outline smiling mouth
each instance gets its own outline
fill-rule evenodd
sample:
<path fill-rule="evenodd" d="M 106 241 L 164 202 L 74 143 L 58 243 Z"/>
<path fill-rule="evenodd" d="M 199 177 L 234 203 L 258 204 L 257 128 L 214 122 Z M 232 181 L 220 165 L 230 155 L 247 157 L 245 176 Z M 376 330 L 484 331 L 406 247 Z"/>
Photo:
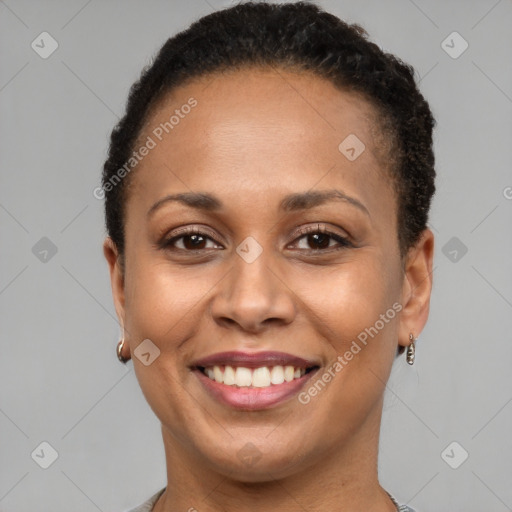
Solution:
<path fill-rule="evenodd" d="M 236 388 L 267 388 L 281 385 L 286 382 L 290 382 L 300 379 L 307 374 L 318 369 L 318 366 L 302 367 L 287 365 L 264 366 L 252 368 L 241 366 L 219 365 L 205 367 L 201 366 L 197 366 L 198 370 L 211 380 L 224 385 Z"/>

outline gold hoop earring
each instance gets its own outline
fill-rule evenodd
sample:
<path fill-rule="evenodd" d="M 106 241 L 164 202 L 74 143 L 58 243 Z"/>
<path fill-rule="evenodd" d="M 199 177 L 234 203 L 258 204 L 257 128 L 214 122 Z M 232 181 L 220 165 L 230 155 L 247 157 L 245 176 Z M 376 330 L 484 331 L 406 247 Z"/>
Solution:
<path fill-rule="evenodd" d="M 415 342 L 417 338 L 414 338 L 413 334 L 411 333 L 410 332 L 409 339 L 411 342 L 406 351 L 406 360 L 409 365 L 413 365 L 415 360 Z"/>
<path fill-rule="evenodd" d="M 116 349 L 117 356 L 120 362 L 121 362 L 124 364 L 125 364 L 131 359 L 129 358 L 125 358 L 122 354 L 122 350 L 124 346 L 124 338 L 118 342 Z"/>

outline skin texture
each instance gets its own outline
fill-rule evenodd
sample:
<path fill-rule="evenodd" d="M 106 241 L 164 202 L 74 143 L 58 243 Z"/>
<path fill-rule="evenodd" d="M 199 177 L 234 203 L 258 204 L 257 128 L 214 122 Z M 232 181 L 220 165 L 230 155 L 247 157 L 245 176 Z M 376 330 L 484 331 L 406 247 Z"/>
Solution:
<path fill-rule="evenodd" d="M 160 349 L 160 355 L 149 367 L 133 356 L 134 369 L 146 399 L 161 422 L 168 469 L 168 486 L 155 508 L 156 512 L 196 509 L 201 512 L 220 511 L 392 511 L 396 509 L 377 480 L 377 452 L 384 389 L 399 345 L 408 346 L 410 333 L 418 336 L 428 318 L 434 241 L 428 228 L 403 263 L 398 248 L 395 196 L 381 149 L 384 145 L 372 107 L 362 97 L 336 89 L 330 82 L 305 72 L 253 68 L 202 77 L 175 90 L 160 103 L 141 134 L 141 142 L 193 96 L 199 103 L 150 151 L 133 172 L 126 208 L 126 246 L 124 275 L 115 246 L 107 236 L 104 245 L 116 310 L 125 334 L 124 354 L 127 358 L 144 339 L 149 339 Z M 321 367 L 312 382 L 322 375 L 365 329 L 372 326 L 396 302 L 403 307 L 306 406 L 294 397 L 272 408 L 252 412 L 236 410 L 211 398 L 189 367 L 193 360 L 223 351 L 240 350 L 251 352 L 278 350 L 319 362 Z M 367 212 L 346 201 L 331 201 L 308 210 L 278 211 L 279 202 L 290 193 L 337 189 L 361 202 Z M 218 212 L 202 211 L 171 201 L 147 217 L 150 207 L 168 194 L 193 191 L 214 194 L 224 205 Z M 190 238 L 181 238 L 165 249 L 157 244 L 184 226 L 196 227 L 208 236 L 194 253 Z M 355 161 L 349 161 L 337 148 L 349 134 L 355 134 L 367 147 Z M 335 234 L 347 237 L 351 245 L 344 247 L 332 238 L 318 241 L 297 229 L 319 225 Z M 235 250 L 250 235 L 262 247 L 262 254 L 249 265 Z M 246 464 L 237 454 L 249 441 L 260 456 L 256 464 Z"/>

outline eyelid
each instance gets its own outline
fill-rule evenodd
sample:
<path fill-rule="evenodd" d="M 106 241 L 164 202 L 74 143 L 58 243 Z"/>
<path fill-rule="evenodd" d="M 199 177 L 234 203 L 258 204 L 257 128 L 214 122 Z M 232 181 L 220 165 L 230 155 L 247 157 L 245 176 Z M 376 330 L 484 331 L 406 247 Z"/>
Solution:
<path fill-rule="evenodd" d="M 317 222 L 316 224 L 298 228 L 292 235 L 296 237 L 308 234 L 320 232 L 331 236 L 333 235 L 344 238 L 350 241 L 350 235 L 346 231 L 343 233 L 338 233 L 330 229 L 324 224 Z"/>
<path fill-rule="evenodd" d="M 173 245 L 177 240 L 188 235 L 206 235 L 208 239 L 212 240 L 216 245 L 221 245 L 221 242 L 218 241 L 218 236 L 209 228 L 205 226 L 185 226 L 187 227 L 178 228 L 169 232 L 161 237 L 159 242 L 157 244 L 158 249 L 167 249 Z M 185 251 L 191 253 L 194 251 Z M 200 252 L 204 250 L 199 249 Z"/>
<path fill-rule="evenodd" d="M 293 233 L 293 238 L 288 245 L 296 243 L 302 238 L 309 234 L 321 233 L 326 235 L 337 243 L 337 247 L 322 249 L 310 249 L 305 251 L 319 254 L 326 253 L 336 250 L 348 247 L 355 247 L 355 246 L 349 234 L 341 234 L 329 229 L 326 225 L 317 222 L 316 224 L 297 228 Z M 182 249 L 179 249 L 173 246 L 178 240 L 188 235 L 202 235 L 218 245 L 224 245 L 217 240 L 219 237 L 209 228 L 205 226 L 186 226 L 170 233 L 162 237 L 161 241 L 156 245 L 161 249 L 168 249 L 182 251 Z M 197 249 L 198 252 L 204 252 L 212 249 Z M 187 250 L 183 252 L 193 253 L 197 252 L 193 250 Z"/>
<path fill-rule="evenodd" d="M 205 234 L 212 238 L 217 244 L 217 238 L 219 238 L 215 232 L 206 226 L 186 226 L 182 228 L 177 228 L 177 230 L 172 232 L 172 237 L 170 238 L 175 238 L 181 235 L 182 236 L 189 234 Z"/>
<path fill-rule="evenodd" d="M 333 229 L 329 229 L 326 225 L 317 222 L 316 225 L 311 225 L 299 228 L 295 233 L 292 244 L 298 243 L 298 241 L 309 234 L 321 233 L 327 236 L 336 242 L 338 246 L 324 249 L 310 249 L 305 251 L 308 252 L 319 255 L 323 254 L 327 254 L 334 251 L 346 248 L 355 248 L 356 246 L 350 235 L 346 232 L 343 234 L 335 232 Z"/>

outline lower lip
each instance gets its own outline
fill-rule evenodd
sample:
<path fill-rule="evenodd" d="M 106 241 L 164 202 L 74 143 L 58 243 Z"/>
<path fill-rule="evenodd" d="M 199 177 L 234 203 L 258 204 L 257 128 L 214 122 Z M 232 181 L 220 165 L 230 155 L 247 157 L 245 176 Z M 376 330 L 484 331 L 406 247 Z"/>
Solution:
<path fill-rule="evenodd" d="M 209 378 L 200 369 L 195 369 L 193 372 L 198 378 L 209 394 L 215 398 L 220 402 L 231 407 L 246 410 L 256 410 L 269 408 L 276 406 L 298 394 L 301 389 L 305 384 L 319 369 L 315 369 L 293 381 L 267 387 L 261 388 L 237 387 L 223 384 Z"/>

